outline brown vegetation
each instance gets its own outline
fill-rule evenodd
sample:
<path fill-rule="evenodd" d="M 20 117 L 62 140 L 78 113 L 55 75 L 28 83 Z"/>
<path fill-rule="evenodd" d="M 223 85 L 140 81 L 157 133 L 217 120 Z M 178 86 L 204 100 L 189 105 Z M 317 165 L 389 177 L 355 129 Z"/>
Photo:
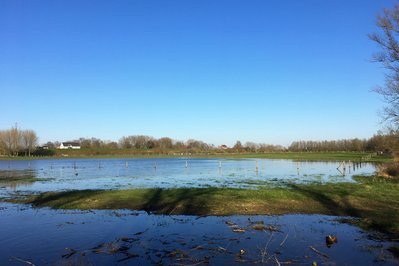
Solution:
<path fill-rule="evenodd" d="M 0 130 L 0 155 L 14 156 L 18 156 L 22 153 L 26 156 L 30 156 L 32 151 L 34 150 L 38 144 L 38 138 L 34 130 L 21 130 L 16 127 L 12 127 L 11 129 L 5 130 Z"/>

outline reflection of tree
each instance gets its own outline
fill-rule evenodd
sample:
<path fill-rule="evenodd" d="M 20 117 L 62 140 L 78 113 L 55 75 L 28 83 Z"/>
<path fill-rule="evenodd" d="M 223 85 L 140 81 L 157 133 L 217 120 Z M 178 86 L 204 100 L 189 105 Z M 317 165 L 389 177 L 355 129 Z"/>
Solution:
<path fill-rule="evenodd" d="M 0 181 L 0 187 L 3 187 L 12 189 L 14 191 L 19 187 L 27 187 L 32 186 L 32 185 L 34 181 L 24 181 L 18 180 L 16 181 L 4 182 Z"/>
<path fill-rule="evenodd" d="M 32 170 L 22 170 L 20 171 L 0 171 L 0 187 L 10 188 L 15 191 L 18 187 L 25 186 L 25 187 L 30 186 L 36 181 L 37 181 L 36 172 Z"/>

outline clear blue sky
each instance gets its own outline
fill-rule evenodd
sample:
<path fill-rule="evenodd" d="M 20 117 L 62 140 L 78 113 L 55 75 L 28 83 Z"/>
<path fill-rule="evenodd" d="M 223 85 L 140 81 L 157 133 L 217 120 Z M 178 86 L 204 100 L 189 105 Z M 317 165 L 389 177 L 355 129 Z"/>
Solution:
<path fill-rule="evenodd" d="M 37 130 L 41 142 L 58 140 L 63 141 L 84 137 L 96 137 L 108 140 L 117 140 L 123 136 L 140 134 L 184 140 L 195 138 L 210 143 L 232 145 L 237 140 L 287 145 L 298 139 L 313 140 L 370 137 L 381 128 L 378 112 L 384 106 L 379 96 L 370 90 L 383 82 L 383 68 L 370 62 L 371 54 L 378 49 L 368 38 L 367 34 L 376 31 L 376 16 L 386 7 L 392 7 L 396 1 L 381 0 L 331 1 L 309 0 L 242 0 L 118 1 L 53 1 L 1 0 L 0 5 L 0 129 L 9 128 L 17 122 L 20 128 Z"/>

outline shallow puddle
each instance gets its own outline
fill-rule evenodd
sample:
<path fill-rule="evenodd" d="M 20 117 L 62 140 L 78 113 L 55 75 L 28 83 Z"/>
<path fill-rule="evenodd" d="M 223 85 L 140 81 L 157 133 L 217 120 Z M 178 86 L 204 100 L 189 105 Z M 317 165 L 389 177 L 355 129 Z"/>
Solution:
<path fill-rule="evenodd" d="M 248 216 L 227 216 L 219 217 L 177 216 L 155 215 L 127 210 L 91 211 L 36 209 L 23 205 L 0 203 L 0 265 L 20 265 L 32 263 L 36 265 L 104 265 L 203 265 L 261 264 L 278 265 L 311 265 L 314 261 L 321 265 L 398 265 L 388 250 L 392 243 L 374 240 L 356 227 L 338 222 L 336 217 L 319 215 Z M 338 241 L 329 247 L 325 242 L 328 235 L 336 236 Z"/>

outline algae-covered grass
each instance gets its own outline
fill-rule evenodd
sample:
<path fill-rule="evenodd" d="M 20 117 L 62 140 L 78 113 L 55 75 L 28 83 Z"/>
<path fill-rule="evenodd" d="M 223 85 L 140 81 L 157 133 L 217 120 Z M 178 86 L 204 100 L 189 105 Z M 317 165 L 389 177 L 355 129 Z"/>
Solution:
<path fill-rule="evenodd" d="M 378 177 L 359 177 L 355 177 L 358 183 L 289 184 L 285 187 L 263 187 L 259 189 L 207 188 L 141 189 L 117 190 L 87 190 L 60 192 L 50 192 L 30 196 L 22 200 L 23 203 L 29 203 L 38 207 L 47 206 L 55 208 L 76 209 L 131 209 L 166 214 L 219 215 L 250 214 L 263 214 L 272 215 L 293 213 L 312 214 L 323 214 L 341 216 L 348 216 L 360 218 L 357 223 L 364 228 L 377 230 L 391 237 L 399 238 L 399 182 Z"/>
<path fill-rule="evenodd" d="M 37 181 L 41 181 L 50 180 L 50 178 L 45 178 L 47 179 L 41 178 L 37 178 L 33 172 L 29 170 L 21 171 L 8 171 L 0 170 L 0 186 L 11 186 L 21 184 L 27 184 L 32 183 Z"/>

